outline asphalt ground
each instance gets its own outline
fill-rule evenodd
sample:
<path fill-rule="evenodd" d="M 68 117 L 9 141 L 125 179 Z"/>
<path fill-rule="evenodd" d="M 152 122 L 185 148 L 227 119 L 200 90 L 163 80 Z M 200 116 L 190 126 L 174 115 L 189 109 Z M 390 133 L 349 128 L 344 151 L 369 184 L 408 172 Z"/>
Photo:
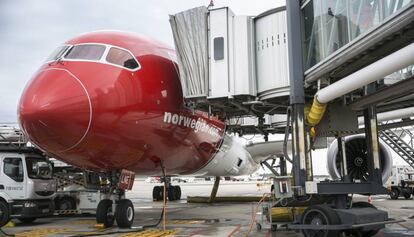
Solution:
<path fill-rule="evenodd" d="M 3 231 L 19 237 L 46 236 L 85 236 L 90 235 L 121 236 L 125 237 L 130 236 L 156 237 L 163 236 L 246 236 L 249 230 L 256 203 L 218 203 L 212 204 L 186 203 L 186 196 L 209 196 L 213 182 L 180 183 L 182 191 L 182 200 L 167 203 L 165 229 L 162 221 L 158 227 L 142 230 L 142 226 L 157 223 L 161 216 L 162 202 L 152 202 L 152 188 L 158 183 L 148 183 L 141 180 L 137 180 L 132 191 L 127 193 L 127 198 L 131 199 L 135 207 L 135 215 L 134 228 L 126 230 L 115 227 L 108 229 L 102 229 L 96 228 L 95 216 L 91 215 L 57 216 L 39 219 L 31 224 L 23 224 L 14 219 L 14 227 L 4 227 Z M 375 236 L 380 237 L 414 236 L 414 199 L 389 200 L 387 196 L 373 196 L 373 204 L 380 209 L 388 211 L 391 218 L 406 220 L 402 223 L 388 225 Z M 226 181 L 221 183 L 217 196 L 261 196 L 270 190 L 270 184 L 262 182 L 236 182 Z M 266 228 L 259 231 L 255 229 L 257 225 L 253 225 L 248 236 L 284 236 L 289 237 L 302 236 L 302 234 L 287 230 L 281 224 L 275 233 Z M 357 196 L 355 201 L 367 201 L 367 197 Z"/>

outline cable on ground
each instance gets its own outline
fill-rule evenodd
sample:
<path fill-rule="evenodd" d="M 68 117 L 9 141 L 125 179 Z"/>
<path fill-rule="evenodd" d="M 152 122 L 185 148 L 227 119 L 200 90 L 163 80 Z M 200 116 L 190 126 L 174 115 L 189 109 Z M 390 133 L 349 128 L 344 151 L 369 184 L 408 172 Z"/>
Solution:
<path fill-rule="evenodd" d="M 245 235 L 245 237 L 249 237 L 248 236 L 252 230 L 253 226 L 256 221 L 256 213 L 257 213 L 261 203 L 270 195 L 266 193 L 265 193 L 256 205 L 254 212 L 252 213 L 252 217 L 251 222 L 250 222 L 248 231 Z"/>

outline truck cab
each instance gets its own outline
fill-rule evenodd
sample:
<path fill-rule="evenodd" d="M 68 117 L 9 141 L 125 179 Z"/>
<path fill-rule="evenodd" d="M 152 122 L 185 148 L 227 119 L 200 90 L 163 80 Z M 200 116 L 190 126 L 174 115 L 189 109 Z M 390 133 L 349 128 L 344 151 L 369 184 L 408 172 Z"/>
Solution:
<path fill-rule="evenodd" d="M 0 144 L 0 226 L 4 225 L 11 219 L 17 218 L 24 223 L 29 223 L 40 217 L 49 216 L 54 213 L 54 198 L 56 191 L 56 183 L 52 175 L 53 168 L 51 163 L 35 148 L 26 146 L 20 147 L 10 144 Z"/>

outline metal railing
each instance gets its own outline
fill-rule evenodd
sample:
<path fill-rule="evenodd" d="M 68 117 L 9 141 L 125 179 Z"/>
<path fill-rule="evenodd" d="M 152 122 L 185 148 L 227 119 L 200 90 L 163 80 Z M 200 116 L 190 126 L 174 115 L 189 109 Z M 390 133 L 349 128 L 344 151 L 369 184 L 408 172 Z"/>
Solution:
<path fill-rule="evenodd" d="M 409 165 L 414 168 L 414 135 L 413 130 L 414 132 L 414 126 L 406 126 L 408 127 L 403 127 L 384 130 L 379 132 L 379 137 L 392 149 Z"/>

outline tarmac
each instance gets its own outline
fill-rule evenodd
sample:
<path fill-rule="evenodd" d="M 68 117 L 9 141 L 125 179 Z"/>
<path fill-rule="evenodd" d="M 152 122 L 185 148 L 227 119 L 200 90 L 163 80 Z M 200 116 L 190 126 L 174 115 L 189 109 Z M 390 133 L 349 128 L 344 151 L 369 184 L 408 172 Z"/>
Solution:
<path fill-rule="evenodd" d="M 251 225 L 256 203 L 217 203 L 213 204 L 187 203 L 186 196 L 209 196 L 213 182 L 180 183 L 183 197 L 181 201 L 168 202 L 166 211 L 165 228 L 163 220 L 157 227 L 141 229 L 143 226 L 156 224 L 160 220 L 162 207 L 162 202 L 152 202 L 152 187 L 161 184 L 153 183 L 148 183 L 142 180 L 136 180 L 132 191 L 127 193 L 127 198 L 131 199 L 135 207 L 135 220 L 133 229 L 118 229 L 116 226 L 108 229 L 100 229 L 95 227 L 96 221 L 93 215 L 58 216 L 38 219 L 33 223 L 28 225 L 14 219 L 14 227 L 4 227 L 3 231 L 9 234 L 13 234 L 18 237 L 67 236 L 94 236 L 98 235 L 124 237 L 142 236 L 147 237 L 174 236 L 224 236 L 274 236 L 282 236 L 291 237 L 302 236 L 302 234 L 287 230 L 284 226 L 279 226 L 276 232 L 263 228 L 258 232 L 255 224 Z M 380 209 L 387 210 L 392 218 L 405 220 L 405 222 L 389 225 L 378 233 L 376 237 L 389 237 L 414 236 L 414 199 L 408 199 L 391 200 L 385 195 L 373 196 L 373 204 Z M 270 191 L 270 185 L 262 181 L 238 182 L 224 181 L 220 185 L 217 196 L 260 196 Z M 367 197 L 363 196 L 353 197 L 357 201 L 367 201 Z"/>

